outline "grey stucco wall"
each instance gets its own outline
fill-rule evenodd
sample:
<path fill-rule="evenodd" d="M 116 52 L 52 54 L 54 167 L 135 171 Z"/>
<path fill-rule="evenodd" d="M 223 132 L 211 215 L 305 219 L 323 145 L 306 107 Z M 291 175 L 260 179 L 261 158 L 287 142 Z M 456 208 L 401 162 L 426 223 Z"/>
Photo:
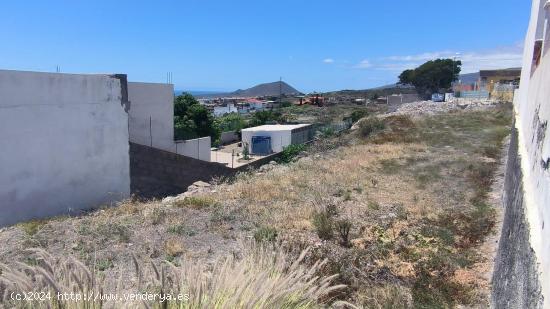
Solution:
<path fill-rule="evenodd" d="M 0 163 L 0 227 L 24 220 L 78 212 L 98 205 L 110 203 L 128 196 L 130 192 L 128 129 L 128 120 L 125 87 L 125 76 L 63 74 L 13 71 L 0 70 Z"/>
<path fill-rule="evenodd" d="M 174 137 L 174 90 L 172 84 L 129 82 L 128 87 L 129 99 L 131 103 L 131 108 L 129 111 L 129 132 L 130 142 L 192 157 L 205 161 L 210 161 L 210 152 L 211 146 L 210 137 L 175 142 Z"/>
<path fill-rule="evenodd" d="M 129 127 L 130 141 L 138 144 L 150 146 L 168 151 L 175 152 L 174 133 L 174 92 L 173 85 L 169 84 L 129 82 L 128 87 L 129 99 L 131 103 L 131 108 L 129 112 Z"/>
<path fill-rule="evenodd" d="M 492 308 L 542 308 L 542 297 L 535 254 L 531 246 L 529 224 L 525 215 L 524 192 L 522 182 L 523 178 L 518 150 L 518 134 L 515 128 L 512 133 L 508 158 L 503 201 L 505 209 L 502 231 L 492 279 Z"/>

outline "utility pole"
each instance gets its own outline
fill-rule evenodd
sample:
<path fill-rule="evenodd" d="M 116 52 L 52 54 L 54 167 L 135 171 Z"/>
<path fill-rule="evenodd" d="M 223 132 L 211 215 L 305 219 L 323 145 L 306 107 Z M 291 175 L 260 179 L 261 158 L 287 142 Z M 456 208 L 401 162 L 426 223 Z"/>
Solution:
<path fill-rule="evenodd" d="M 279 107 L 283 106 L 282 105 L 282 77 L 280 77 L 279 90 L 280 90 L 279 93 Z"/>

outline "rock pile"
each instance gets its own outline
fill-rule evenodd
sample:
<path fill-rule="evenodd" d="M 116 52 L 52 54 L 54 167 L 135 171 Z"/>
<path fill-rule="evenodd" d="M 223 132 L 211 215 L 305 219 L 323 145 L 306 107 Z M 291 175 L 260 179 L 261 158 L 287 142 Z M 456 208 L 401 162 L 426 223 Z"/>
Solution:
<path fill-rule="evenodd" d="M 187 191 L 176 196 L 171 196 L 165 197 L 162 201 L 163 204 L 171 204 L 177 201 L 185 199 L 187 197 L 196 195 L 202 193 L 211 192 L 216 192 L 212 188 L 211 189 L 212 185 L 208 183 L 201 181 L 197 181 L 188 187 Z"/>

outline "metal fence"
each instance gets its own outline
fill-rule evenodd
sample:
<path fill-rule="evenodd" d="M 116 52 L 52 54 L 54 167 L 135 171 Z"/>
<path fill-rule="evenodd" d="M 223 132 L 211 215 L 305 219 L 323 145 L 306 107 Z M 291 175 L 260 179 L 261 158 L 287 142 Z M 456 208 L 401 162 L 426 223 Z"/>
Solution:
<path fill-rule="evenodd" d="M 314 126 L 314 130 L 316 136 L 317 133 L 324 134 L 328 133 L 332 134 L 341 132 L 350 129 L 353 124 L 351 118 L 349 118 L 342 121 L 334 123 L 326 124 L 318 124 Z"/>

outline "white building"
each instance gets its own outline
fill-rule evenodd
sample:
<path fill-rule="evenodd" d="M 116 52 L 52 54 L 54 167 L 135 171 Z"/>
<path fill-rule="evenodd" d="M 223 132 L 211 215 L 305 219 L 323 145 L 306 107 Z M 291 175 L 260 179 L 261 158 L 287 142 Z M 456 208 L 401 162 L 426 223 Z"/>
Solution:
<path fill-rule="evenodd" d="M 283 125 L 276 124 L 278 125 L 264 125 L 241 130 L 243 146 L 247 146 L 251 154 L 265 154 L 281 152 L 287 146 L 293 144 L 300 144 L 312 140 L 313 136 L 312 126 L 309 124 Z"/>

